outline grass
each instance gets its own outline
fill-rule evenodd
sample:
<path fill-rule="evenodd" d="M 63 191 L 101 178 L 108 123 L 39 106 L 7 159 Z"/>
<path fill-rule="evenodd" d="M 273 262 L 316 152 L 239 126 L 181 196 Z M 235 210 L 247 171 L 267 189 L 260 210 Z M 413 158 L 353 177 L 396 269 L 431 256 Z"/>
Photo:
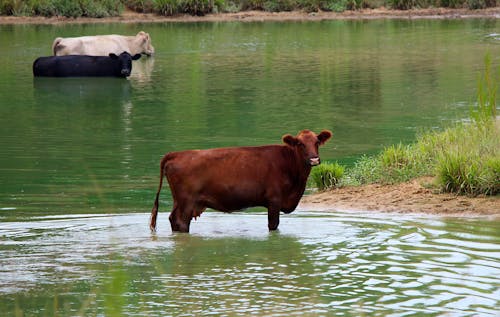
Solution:
<path fill-rule="evenodd" d="M 345 168 L 346 167 L 342 166 L 335 162 L 336 163 L 324 163 L 312 169 L 310 177 L 317 188 L 321 190 L 332 188 L 338 185 L 343 176 L 344 176 Z"/>
<path fill-rule="evenodd" d="M 262 10 L 272 12 L 299 10 L 310 12 L 323 11 L 331 11 L 340 12 L 348 10 L 355 10 L 365 8 L 377 8 L 382 6 L 394 9 L 403 9 L 442 7 L 478 9 L 498 6 L 499 0 L 123 0 L 117 1 L 109 0 L 0 0 L 0 15 L 31 16 L 101 17 L 114 16 L 119 16 L 125 7 L 138 12 L 154 13 L 168 16 L 185 13 L 193 15 L 203 15 L 208 13 L 233 12 L 252 10 Z"/>
<path fill-rule="evenodd" d="M 53 16 L 78 17 L 98 17 L 118 16 L 123 10 L 124 6 L 120 1 L 108 0 L 28 0 L 24 1 L 18 0 L 0 0 L 0 15 L 29 16 L 44 16 L 48 17 Z"/>
<path fill-rule="evenodd" d="M 389 146 L 376 156 L 363 156 L 350 168 L 346 169 L 343 177 L 328 181 L 329 175 L 318 167 L 312 170 L 311 176 L 319 189 L 345 185 L 359 185 L 373 183 L 393 184 L 407 181 L 422 176 L 436 176 L 437 182 L 436 186 L 445 192 L 453 192 L 458 194 L 477 195 L 496 195 L 500 193 L 500 120 L 491 119 L 487 121 L 474 121 L 467 123 L 458 124 L 441 132 L 428 132 L 419 136 L 414 144 L 406 145 L 401 144 Z M 318 185 L 322 183 L 330 186 Z"/>
<path fill-rule="evenodd" d="M 355 163 L 353 167 L 345 170 L 344 177 L 330 182 L 334 186 L 367 184 L 372 183 L 398 183 L 406 181 L 422 176 L 436 176 L 436 186 L 443 191 L 471 195 L 496 195 L 500 193 L 500 121 L 496 117 L 496 99 L 500 73 L 500 68 L 497 74 L 491 73 L 491 64 L 490 57 L 485 58 L 485 70 L 478 80 L 478 94 L 477 103 L 471 107 L 470 121 L 459 123 L 440 132 L 426 132 L 418 136 L 415 143 L 407 145 L 399 144 L 389 146 L 376 156 L 363 156 Z M 320 173 L 324 175 L 313 177 L 321 179 L 330 177 L 326 172 L 312 170 L 316 173 Z M 328 184 L 328 179 L 321 182 Z M 316 186 L 321 189 L 325 187 Z"/>

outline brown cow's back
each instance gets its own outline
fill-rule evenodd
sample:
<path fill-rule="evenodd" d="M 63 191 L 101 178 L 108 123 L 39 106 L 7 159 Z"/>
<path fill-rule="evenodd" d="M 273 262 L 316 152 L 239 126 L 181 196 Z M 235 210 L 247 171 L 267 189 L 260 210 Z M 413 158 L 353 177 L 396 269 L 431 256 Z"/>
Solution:
<path fill-rule="evenodd" d="M 293 164 L 293 153 L 287 146 L 277 145 L 269 146 L 233 148 L 225 148 L 205 150 L 195 150 L 169 153 L 166 157 L 165 173 L 171 188 L 174 199 L 182 201 L 192 199 L 194 194 L 197 198 L 196 203 L 211 208 L 228 212 L 254 206 L 267 206 L 270 197 L 283 196 L 282 192 L 293 186 L 293 175 L 283 172 L 291 169 L 290 164 Z"/>

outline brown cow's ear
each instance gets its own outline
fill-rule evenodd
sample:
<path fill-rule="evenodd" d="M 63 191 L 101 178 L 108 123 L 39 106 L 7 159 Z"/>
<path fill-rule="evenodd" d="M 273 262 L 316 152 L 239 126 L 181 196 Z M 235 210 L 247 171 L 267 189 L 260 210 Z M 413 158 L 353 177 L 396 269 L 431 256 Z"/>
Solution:
<path fill-rule="evenodd" d="M 317 137 L 320 143 L 320 145 L 324 144 L 325 142 L 331 138 L 332 134 L 331 132 L 327 130 L 323 130 Z"/>
<path fill-rule="evenodd" d="M 282 139 L 284 143 L 293 147 L 294 146 L 298 144 L 298 139 L 289 134 L 285 134 Z"/>

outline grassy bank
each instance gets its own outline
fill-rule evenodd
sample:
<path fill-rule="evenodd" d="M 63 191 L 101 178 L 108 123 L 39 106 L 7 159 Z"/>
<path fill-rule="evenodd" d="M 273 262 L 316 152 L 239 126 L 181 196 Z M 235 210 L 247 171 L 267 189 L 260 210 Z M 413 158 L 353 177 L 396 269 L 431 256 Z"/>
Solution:
<path fill-rule="evenodd" d="M 0 15 L 29 16 L 42 16 L 49 17 L 53 16 L 76 17 L 108 17 L 120 15 L 124 8 L 122 1 L 106 0 L 24 0 L 0 0 Z"/>
<path fill-rule="evenodd" d="M 352 168 L 345 169 L 345 172 L 339 174 L 339 168 L 335 166 L 328 168 L 313 170 L 311 178 L 318 188 L 323 189 L 339 185 L 357 185 L 373 183 L 393 184 L 410 180 L 417 177 L 426 176 L 435 176 L 438 188 L 445 192 L 451 192 L 460 194 L 477 195 L 481 194 L 492 195 L 500 194 L 500 122 L 496 115 L 496 106 L 498 82 L 500 75 L 500 67 L 496 73 L 491 72 L 490 63 L 487 57 L 485 73 L 478 80 L 478 96 L 477 103 L 471 107 L 470 119 L 465 122 L 459 123 L 440 132 L 427 132 L 420 135 L 415 143 L 408 145 L 398 144 L 387 147 L 378 155 L 369 157 L 365 156 L 356 162 Z M 323 180 L 330 174 L 335 174 L 335 179 L 331 181 Z M 322 178 L 322 182 L 314 181 Z"/>
<path fill-rule="evenodd" d="M 118 1 L 106 0 L 0 0 L 0 15 L 29 16 L 44 16 L 49 17 L 54 16 L 77 17 L 104 17 L 119 16 L 125 8 L 138 12 L 153 13 L 169 16 L 180 14 L 203 15 L 210 13 L 223 13 L 253 10 L 260 10 L 272 12 L 300 10 L 308 12 L 329 11 L 342 12 L 348 10 L 354 10 L 366 8 L 376 8 L 383 7 L 402 10 L 418 8 L 454 8 L 481 9 L 499 6 L 500 0 L 122 0 Z"/>

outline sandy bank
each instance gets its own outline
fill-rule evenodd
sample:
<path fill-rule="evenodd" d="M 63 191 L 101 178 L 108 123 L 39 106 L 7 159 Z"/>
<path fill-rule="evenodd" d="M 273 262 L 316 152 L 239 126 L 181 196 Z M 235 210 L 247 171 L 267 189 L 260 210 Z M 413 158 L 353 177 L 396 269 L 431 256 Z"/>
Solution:
<path fill-rule="evenodd" d="M 355 11 L 348 11 L 340 13 L 332 12 L 320 12 L 308 13 L 300 11 L 286 12 L 247 11 L 235 13 L 209 14 L 204 16 L 179 15 L 171 17 L 162 16 L 154 14 L 144 14 L 126 10 L 120 17 L 98 18 L 30 17 L 0 16 L 0 24 L 53 24 L 76 23 L 146 23 L 150 22 L 154 23 L 167 22 L 213 22 L 236 21 L 310 21 L 358 19 L 381 19 L 385 18 L 400 19 L 417 19 L 421 18 L 434 19 L 482 18 L 500 18 L 500 7 L 496 7 L 479 10 L 439 8 L 406 10 L 391 10 L 384 8 L 359 10 Z"/>
<path fill-rule="evenodd" d="M 500 196 L 486 197 L 470 197 L 444 193 L 437 193 L 427 185 L 433 180 L 429 178 L 421 178 L 404 184 L 388 185 L 373 184 L 364 186 L 346 187 L 307 195 L 302 198 L 299 208 L 303 209 L 326 210 L 348 210 L 379 211 L 425 213 L 454 216 L 492 216 L 500 219 Z"/>

